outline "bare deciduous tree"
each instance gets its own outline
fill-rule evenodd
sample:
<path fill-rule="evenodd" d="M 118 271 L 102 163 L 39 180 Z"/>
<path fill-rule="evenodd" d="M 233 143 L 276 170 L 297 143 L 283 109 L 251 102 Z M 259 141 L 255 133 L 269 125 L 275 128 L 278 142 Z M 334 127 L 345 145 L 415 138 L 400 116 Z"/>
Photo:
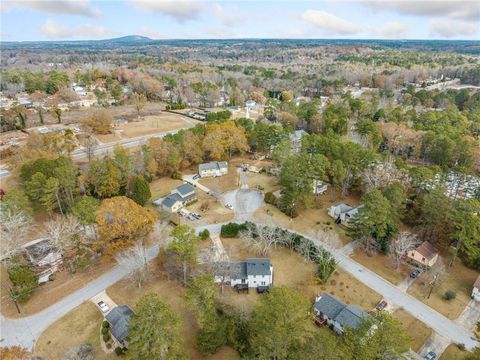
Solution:
<path fill-rule="evenodd" d="M 124 251 L 117 254 L 115 258 L 120 267 L 124 268 L 128 272 L 128 276 L 131 281 L 139 288 L 149 279 L 148 262 L 147 255 L 147 249 L 141 242 L 137 242 L 134 246 Z"/>
<path fill-rule="evenodd" d="M 403 170 L 397 168 L 394 162 L 394 158 L 390 157 L 384 162 L 371 167 L 362 172 L 362 177 L 366 192 L 370 191 L 375 189 L 384 188 L 393 183 L 398 181 L 404 185 L 408 182 L 408 177 L 407 173 Z"/>
<path fill-rule="evenodd" d="M 278 237 L 279 233 L 276 227 L 265 225 L 259 225 L 255 226 L 248 226 L 247 229 L 241 232 L 240 236 L 247 244 L 253 248 L 256 253 L 262 256 L 267 256 L 276 245 L 279 241 Z"/>
<path fill-rule="evenodd" d="M 218 279 L 221 287 L 221 293 L 224 294 L 224 285 L 230 280 L 233 275 L 235 275 L 236 269 L 235 265 L 230 261 L 230 254 L 224 254 L 224 259 L 218 259 L 218 248 L 214 245 L 208 247 L 206 251 L 202 255 L 202 261 L 207 267 L 209 272 L 211 272 L 214 278 Z"/>
<path fill-rule="evenodd" d="M 414 249 L 420 244 L 420 240 L 418 239 L 417 235 L 409 232 L 402 232 L 391 242 L 391 246 L 390 248 L 391 252 L 391 256 L 394 258 L 397 269 L 400 266 L 402 259 L 409 251 Z"/>
<path fill-rule="evenodd" d="M 47 235 L 50 240 L 51 245 L 58 251 L 63 253 L 65 250 L 74 246 L 75 236 L 79 234 L 81 230 L 80 225 L 76 217 L 70 215 L 63 217 L 57 217 L 48 221 L 45 226 Z"/>
<path fill-rule="evenodd" d="M 22 241 L 24 236 L 31 228 L 32 224 L 30 216 L 23 211 L 15 212 L 2 206 L 0 209 L 0 237 L 1 241 L 0 252 L 0 260 L 8 260 L 17 254 L 20 250 Z"/>

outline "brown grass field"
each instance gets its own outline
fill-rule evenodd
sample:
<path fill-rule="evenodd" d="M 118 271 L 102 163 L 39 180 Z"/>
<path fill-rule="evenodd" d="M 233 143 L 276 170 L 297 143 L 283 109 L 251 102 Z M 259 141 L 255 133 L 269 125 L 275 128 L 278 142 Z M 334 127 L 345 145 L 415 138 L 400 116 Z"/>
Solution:
<path fill-rule="evenodd" d="M 82 344 L 91 344 L 94 348 L 94 358 L 97 360 L 112 359 L 117 358 L 115 354 L 108 355 L 100 348 L 100 336 L 99 331 L 103 318 L 100 312 L 94 304 L 90 302 L 85 302 L 57 321 L 41 334 L 35 345 L 34 355 L 50 360 L 58 360 L 62 359 L 65 352 L 74 346 Z"/>
<path fill-rule="evenodd" d="M 440 356 L 439 360 L 462 360 L 466 358 L 470 353 L 464 350 L 459 349 L 457 345 L 455 344 L 450 344 L 446 349 L 442 355 Z"/>
<path fill-rule="evenodd" d="M 478 272 L 468 268 L 462 264 L 459 259 L 453 267 L 449 269 L 447 274 L 436 284 L 429 299 L 427 297 L 430 290 L 429 286 L 425 285 L 421 278 L 417 279 L 408 289 L 408 293 L 414 296 L 418 299 L 444 315 L 450 319 L 456 319 L 462 312 L 470 300 L 471 293 L 473 284 L 478 276 Z M 456 298 L 452 300 L 448 301 L 444 299 L 444 295 L 447 290 L 453 290 L 456 294 Z"/>
<path fill-rule="evenodd" d="M 418 351 L 429 337 L 430 337 L 432 333 L 432 329 L 425 325 L 424 323 L 417 319 L 401 308 L 398 308 L 393 314 L 396 318 L 400 320 L 406 333 L 411 336 L 411 347 L 414 351 Z"/>

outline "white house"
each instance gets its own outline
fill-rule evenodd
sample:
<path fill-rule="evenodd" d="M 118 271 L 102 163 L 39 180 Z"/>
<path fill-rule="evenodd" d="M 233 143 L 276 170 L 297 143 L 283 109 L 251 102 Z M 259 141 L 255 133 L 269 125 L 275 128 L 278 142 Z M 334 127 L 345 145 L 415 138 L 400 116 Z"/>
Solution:
<path fill-rule="evenodd" d="M 200 177 L 216 177 L 226 175 L 228 172 L 228 163 L 226 162 L 212 162 L 208 163 L 204 163 L 199 165 L 199 173 Z"/>
<path fill-rule="evenodd" d="M 239 288 L 245 287 L 252 288 L 268 289 L 273 283 L 273 267 L 269 259 L 261 258 L 252 258 L 245 261 L 228 263 L 226 266 L 228 269 L 228 275 L 216 273 L 215 276 L 215 282 L 220 283 L 220 282 L 229 283 L 232 287 Z"/>
<path fill-rule="evenodd" d="M 347 305 L 329 294 L 324 294 L 316 298 L 316 301 L 313 307 L 317 316 L 317 323 L 320 324 L 326 323 L 331 329 L 339 334 L 343 334 L 346 328 L 349 328 L 354 330 L 358 328 L 361 324 L 369 315 L 365 312 L 356 306 L 351 304 Z"/>
<path fill-rule="evenodd" d="M 328 215 L 334 219 L 336 224 L 344 223 L 348 223 L 353 217 L 357 215 L 359 209 L 360 209 L 365 205 L 359 205 L 355 207 L 342 203 L 341 204 L 333 205 L 328 209 Z"/>
<path fill-rule="evenodd" d="M 327 184 L 323 183 L 323 181 L 319 180 L 314 180 L 313 183 L 313 194 L 315 195 L 324 194 L 327 190 Z"/>
<path fill-rule="evenodd" d="M 160 206 L 165 210 L 172 213 L 176 212 L 185 206 L 195 201 L 197 198 L 195 191 L 195 189 L 191 184 L 185 183 L 173 189 L 169 195 L 162 199 L 159 199 L 153 202 L 155 205 Z"/>
<path fill-rule="evenodd" d="M 54 248 L 49 238 L 39 238 L 41 239 L 34 240 L 23 245 L 22 247 L 31 267 L 39 277 L 38 281 L 40 284 L 48 281 L 50 276 L 58 270 L 63 261 L 61 252 L 60 252 Z"/>
<path fill-rule="evenodd" d="M 78 96 L 87 96 L 87 92 L 86 92 L 85 88 L 84 88 L 80 86 L 73 86 L 73 89 Z"/>
<path fill-rule="evenodd" d="M 476 280 L 473 287 L 472 294 L 472 299 L 474 299 L 476 301 L 480 302 L 480 275 L 479 275 Z"/>

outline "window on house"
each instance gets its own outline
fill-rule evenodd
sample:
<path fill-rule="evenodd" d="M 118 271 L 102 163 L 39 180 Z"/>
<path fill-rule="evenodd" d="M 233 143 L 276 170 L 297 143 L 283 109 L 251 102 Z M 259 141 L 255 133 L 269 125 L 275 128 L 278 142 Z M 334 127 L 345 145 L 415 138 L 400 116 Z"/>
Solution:
<path fill-rule="evenodd" d="M 426 258 L 422 257 L 422 261 L 425 261 L 425 259 Z"/>
<path fill-rule="evenodd" d="M 262 280 L 261 285 L 265 285 L 265 281 L 263 281 Z"/>

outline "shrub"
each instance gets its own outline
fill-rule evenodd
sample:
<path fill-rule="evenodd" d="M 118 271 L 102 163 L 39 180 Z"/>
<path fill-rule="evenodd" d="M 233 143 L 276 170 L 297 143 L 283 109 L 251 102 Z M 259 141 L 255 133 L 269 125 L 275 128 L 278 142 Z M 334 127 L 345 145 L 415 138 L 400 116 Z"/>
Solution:
<path fill-rule="evenodd" d="M 454 299 L 456 298 L 456 294 L 455 292 L 451 290 L 447 290 L 444 295 L 445 300 L 449 301 Z"/>
<path fill-rule="evenodd" d="M 105 327 L 102 327 L 101 333 L 104 335 L 108 333 L 109 329 Z"/>
<path fill-rule="evenodd" d="M 459 350 L 460 349 L 461 351 L 465 351 L 466 349 L 465 344 L 461 343 L 457 343 L 459 344 L 456 344 Z"/>
<path fill-rule="evenodd" d="M 108 342 L 110 339 L 110 334 L 108 332 L 105 334 L 103 334 L 103 340 L 104 342 Z"/>
<path fill-rule="evenodd" d="M 102 328 L 109 328 L 110 326 L 109 322 L 106 320 L 105 319 L 102 323 Z"/>
<path fill-rule="evenodd" d="M 209 229 L 206 229 L 202 230 L 199 234 L 199 236 L 201 240 L 205 240 L 209 238 L 210 234 L 208 230 Z"/>
<path fill-rule="evenodd" d="M 238 236 L 240 231 L 245 229 L 245 224 L 227 223 L 229 224 L 222 225 L 220 234 L 222 237 L 229 238 L 236 237 Z"/>
<path fill-rule="evenodd" d="M 265 203 L 273 205 L 276 205 L 277 199 L 275 195 L 271 192 L 266 192 L 264 198 Z"/>
<path fill-rule="evenodd" d="M 120 347 L 116 347 L 115 350 L 114 349 L 116 355 L 119 356 L 123 355 L 125 352 L 124 348 Z"/>
<path fill-rule="evenodd" d="M 109 350 L 112 346 L 112 344 L 110 343 L 106 343 L 107 350 L 108 348 Z"/>
<path fill-rule="evenodd" d="M 185 109 L 185 105 L 181 103 L 171 103 L 166 105 L 166 110 L 176 110 Z"/>

